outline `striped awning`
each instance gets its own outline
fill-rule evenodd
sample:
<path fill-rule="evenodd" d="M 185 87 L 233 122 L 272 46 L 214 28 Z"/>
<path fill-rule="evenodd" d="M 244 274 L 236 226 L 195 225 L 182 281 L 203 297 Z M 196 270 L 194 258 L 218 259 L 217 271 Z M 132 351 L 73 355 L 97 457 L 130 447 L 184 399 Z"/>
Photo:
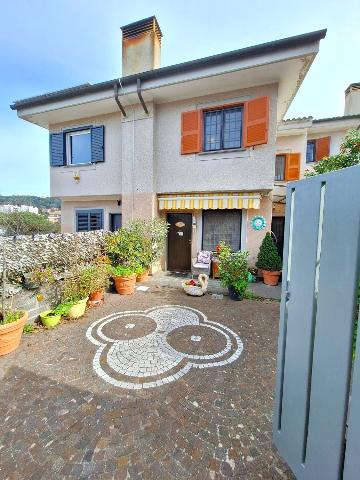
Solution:
<path fill-rule="evenodd" d="M 247 192 L 241 193 L 233 192 L 227 193 L 212 192 L 208 193 L 195 193 L 173 194 L 163 194 L 159 195 L 159 210 L 182 210 L 187 209 L 192 210 L 205 209 L 259 209 L 261 196 L 260 193 L 251 193 Z"/>

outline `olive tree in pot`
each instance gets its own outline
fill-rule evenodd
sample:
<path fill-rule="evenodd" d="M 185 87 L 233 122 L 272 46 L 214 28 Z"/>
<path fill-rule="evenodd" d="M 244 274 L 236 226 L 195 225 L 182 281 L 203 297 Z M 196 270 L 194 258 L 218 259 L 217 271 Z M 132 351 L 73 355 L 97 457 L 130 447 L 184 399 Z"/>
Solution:
<path fill-rule="evenodd" d="M 220 242 L 218 252 L 219 258 L 219 262 L 218 266 L 221 284 L 228 288 L 230 298 L 233 300 L 242 300 L 247 292 L 249 278 L 248 271 L 248 252 L 244 251 L 232 252 L 231 247 L 224 242 Z"/>
<path fill-rule="evenodd" d="M 110 274 L 113 279 L 117 293 L 129 295 L 134 292 L 136 280 L 136 273 L 139 269 L 142 247 L 142 242 L 141 235 L 137 232 L 129 230 L 125 228 L 121 228 L 115 232 L 108 233 L 105 239 L 105 246 L 106 252 L 111 262 Z"/>
<path fill-rule="evenodd" d="M 281 258 L 278 253 L 277 248 L 271 235 L 269 232 L 267 232 L 260 247 L 258 258 L 256 265 L 257 268 L 262 270 L 264 284 L 272 286 L 277 286 L 281 272 L 282 266 L 282 262 Z"/>
<path fill-rule="evenodd" d="M 155 218 L 150 220 L 136 219 L 131 222 L 128 226 L 128 230 L 138 238 L 140 242 L 139 249 L 138 266 L 136 270 L 136 282 L 142 282 L 147 280 L 152 266 L 159 261 L 165 247 L 167 238 L 168 224 L 165 220 L 159 218 Z"/>

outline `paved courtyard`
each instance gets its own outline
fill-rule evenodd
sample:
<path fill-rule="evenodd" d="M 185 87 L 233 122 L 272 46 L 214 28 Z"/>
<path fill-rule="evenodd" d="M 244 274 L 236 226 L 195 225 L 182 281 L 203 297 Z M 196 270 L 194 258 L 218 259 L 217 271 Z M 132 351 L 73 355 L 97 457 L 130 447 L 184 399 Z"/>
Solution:
<path fill-rule="evenodd" d="M 279 304 L 275 302 L 247 300 L 239 302 L 207 296 L 200 298 L 188 297 L 177 289 L 161 287 L 152 284 L 149 292 L 136 292 L 131 298 L 109 293 L 102 307 L 92 309 L 81 319 L 64 323 L 54 330 L 42 330 L 24 337 L 20 348 L 14 353 L 0 359 L 0 479 L 7 479 L 178 479 L 217 479 L 230 478 L 253 479 L 286 479 L 293 478 L 271 445 L 271 420 L 273 401 Z"/>

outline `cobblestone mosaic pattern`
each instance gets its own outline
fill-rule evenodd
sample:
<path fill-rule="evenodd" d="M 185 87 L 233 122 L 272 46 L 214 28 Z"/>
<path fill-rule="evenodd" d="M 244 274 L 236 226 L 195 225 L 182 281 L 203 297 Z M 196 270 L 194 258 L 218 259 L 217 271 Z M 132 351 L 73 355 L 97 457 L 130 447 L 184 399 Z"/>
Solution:
<path fill-rule="evenodd" d="M 278 304 L 252 301 L 234 302 L 227 298 L 215 300 L 210 296 L 190 298 L 175 290 L 153 288 L 148 292 L 125 297 L 109 293 L 103 306 L 91 309 L 84 318 L 62 324 L 58 328 L 25 336 L 19 349 L 11 355 L 0 358 L 0 480 L 51 480 L 66 479 L 113 480 L 132 479 L 160 480 L 269 479 L 281 480 L 294 478 L 271 445 L 272 416 L 278 317 Z M 98 347 L 87 339 L 85 332 L 98 321 L 116 312 L 138 311 L 140 316 L 123 317 L 102 327 L 102 333 L 110 338 L 141 339 L 155 331 L 157 323 L 152 317 L 140 322 L 145 312 L 169 306 L 181 305 L 202 313 L 209 319 L 229 329 L 241 338 L 244 347 L 240 356 L 231 363 L 210 368 L 192 368 L 179 379 L 157 387 L 134 390 L 120 388 L 102 379 L 91 366 Z M 172 330 L 166 337 L 168 345 L 182 355 L 210 355 L 216 348 L 224 349 L 227 341 L 222 333 L 201 326 L 188 324 Z"/>
<path fill-rule="evenodd" d="M 131 390 L 158 387 L 179 379 L 192 368 L 201 369 L 227 365 L 235 361 L 241 354 L 243 345 L 238 335 L 227 327 L 213 321 L 209 321 L 205 315 L 198 310 L 184 306 L 166 305 L 149 309 L 144 312 L 132 311 L 114 313 L 93 323 L 88 329 L 86 334 L 89 340 L 98 347 L 93 362 L 94 369 L 101 378 L 115 386 Z M 144 333 L 143 337 L 138 335 L 134 338 L 125 338 L 127 331 L 123 332 L 123 327 L 135 331 L 141 329 Z M 113 325 L 113 332 L 111 336 L 104 334 L 104 328 Z M 204 352 L 198 347 L 202 344 L 208 345 L 208 352 Z M 201 335 L 189 335 L 194 326 Z M 172 340 L 171 345 L 167 339 L 172 334 Z M 192 346 L 192 342 L 202 342 L 195 346 Z M 149 330 L 149 324 L 154 326 Z"/>

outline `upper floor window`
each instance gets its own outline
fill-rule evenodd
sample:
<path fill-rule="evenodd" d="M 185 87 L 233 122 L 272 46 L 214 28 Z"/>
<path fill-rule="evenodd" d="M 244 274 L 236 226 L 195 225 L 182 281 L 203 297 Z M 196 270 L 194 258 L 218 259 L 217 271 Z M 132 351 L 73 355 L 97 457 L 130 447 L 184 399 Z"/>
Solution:
<path fill-rule="evenodd" d="M 275 168 L 275 180 L 279 181 L 284 180 L 285 180 L 285 171 L 286 159 L 286 155 L 276 155 Z"/>
<path fill-rule="evenodd" d="M 204 151 L 212 151 L 237 148 L 240 148 L 242 144 L 242 106 L 206 111 L 204 113 Z"/>
<path fill-rule="evenodd" d="M 315 161 L 316 159 L 316 141 L 314 140 L 312 140 L 307 142 L 306 159 L 306 163 L 310 163 Z"/>
<path fill-rule="evenodd" d="M 91 132 L 89 128 L 84 130 L 78 130 L 66 133 L 66 156 L 68 164 L 84 164 L 91 163 Z"/>

